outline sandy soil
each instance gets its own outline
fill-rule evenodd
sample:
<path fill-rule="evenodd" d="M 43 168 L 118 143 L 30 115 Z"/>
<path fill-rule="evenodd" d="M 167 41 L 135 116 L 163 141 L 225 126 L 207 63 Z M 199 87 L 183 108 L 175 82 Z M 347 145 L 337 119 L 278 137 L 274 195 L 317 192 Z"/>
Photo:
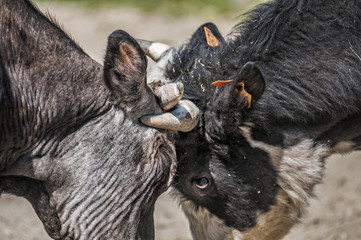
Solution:
<path fill-rule="evenodd" d="M 107 36 L 114 30 L 119 29 L 127 30 L 133 37 L 161 41 L 173 45 L 178 45 L 193 33 L 196 28 L 204 22 L 211 21 L 217 24 L 222 33 L 227 33 L 236 22 L 236 19 L 215 18 L 209 19 L 191 16 L 175 19 L 154 15 L 145 15 L 131 9 L 113 9 L 93 11 L 79 8 L 71 5 L 63 6 L 52 3 L 45 3 L 40 6 L 42 10 L 47 10 L 58 19 L 65 29 L 85 50 L 90 56 L 102 63 Z M 312 200 L 308 216 L 305 217 L 304 222 L 296 226 L 285 239 L 290 240 L 299 240 L 303 239 L 314 240 L 361 240 L 361 154 L 357 153 L 346 156 L 334 156 L 327 161 L 324 183 L 318 186 L 316 190 L 317 199 Z M 45 232 L 29 203 L 22 199 L 7 195 L 3 195 L 0 200 L 0 240 L 45 240 L 50 239 Z M 156 227 L 156 239 L 165 240 L 190 240 L 191 236 L 189 232 L 187 221 L 175 202 L 165 193 L 157 202 L 155 215 Z"/>

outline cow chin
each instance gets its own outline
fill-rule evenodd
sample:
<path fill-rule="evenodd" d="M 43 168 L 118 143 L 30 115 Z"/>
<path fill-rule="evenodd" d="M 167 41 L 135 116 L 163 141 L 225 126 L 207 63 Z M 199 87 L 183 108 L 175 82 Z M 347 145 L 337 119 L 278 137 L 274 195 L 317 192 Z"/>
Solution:
<path fill-rule="evenodd" d="M 177 190 L 173 188 L 172 191 L 173 196 L 177 198 L 189 222 L 190 229 L 194 239 L 201 240 L 259 240 L 280 239 L 287 234 L 293 225 L 299 221 L 299 217 L 296 213 L 298 208 L 290 203 L 291 199 L 286 192 L 281 189 L 276 198 L 276 203 L 271 206 L 270 210 L 257 216 L 256 223 L 253 227 L 249 228 L 242 232 L 232 227 L 227 226 L 223 221 L 215 215 L 211 213 L 205 208 L 196 204 L 190 200 L 184 198 L 184 196 Z"/>
<path fill-rule="evenodd" d="M 291 199 L 284 190 L 280 190 L 280 191 L 277 197 L 276 204 L 272 206 L 268 212 L 259 215 L 256 222 L 255 226 L 243 232 L 242 240 L 259 240 L 276 239 L 280 239 L 287 234 L 293 225 L 299 221 L 299 216 L 295 213 L 297 213 L 298 209 L 295 205 L 291 204 Z M 238 238 L 234 238 L 235 240 Z"/>
<path fill-rule="evenodd" d="M 177 189 L 173 188 L 171 192 L 174 197 L 178 200 L 186 216 L 189 221 L 189 225 L 193 238 L 199 240 L 217 240 L 221 239 L 228 240 L 240 240 L 243 238 L 239 238 L 243 235 L 239 231 L 234 228 L 226 226 L 222 220 L 210 212 L 205 208 L 196 204 L 192 201 L 187 199 Z"/>

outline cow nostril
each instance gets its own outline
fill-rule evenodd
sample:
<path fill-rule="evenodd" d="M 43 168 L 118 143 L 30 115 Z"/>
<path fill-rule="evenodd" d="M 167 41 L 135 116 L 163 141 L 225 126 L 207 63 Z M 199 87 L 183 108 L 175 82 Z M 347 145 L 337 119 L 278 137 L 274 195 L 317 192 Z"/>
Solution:
<path fill-rule="evenodd" d="M 195 180 L 195 183 L 196 187 L 203 190 L 203 189 L 207 188 L 208 184 L 209 186 L 209 180 L 205 177 L 201 177 L 203 178 L 199 178 Z"/>

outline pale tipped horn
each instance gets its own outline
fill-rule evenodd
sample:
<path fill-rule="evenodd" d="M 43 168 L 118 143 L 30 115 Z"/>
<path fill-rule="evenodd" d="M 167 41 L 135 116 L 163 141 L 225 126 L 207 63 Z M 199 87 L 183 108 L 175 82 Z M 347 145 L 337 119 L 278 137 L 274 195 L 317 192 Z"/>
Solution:
<path fill-rule="evenodd" d="M 170 46 L 166 44 L 149 41 L 145 40 L 137 39 L 137 41 L 138 43 L 145 53 L 145 54 L 151 58 L 152 58 L 156 63 L 166 51 L 171 48 Z"/>
<path fill-rule="evenodd" d="M 198 123 L 199 119 L 199 114 L 200 112 L 197 106 L 192 102 L 188 100 L 180 100 L 175 110 L 158 115 L 150 115 L 141 117 L 140 120 L 145 125 L 157 128 L 166 129 L 176 131 L 188 132 L 195 128 Z"/>
<path fill-rule="evenodd" d="M 184 91 L 184 87 L 182 83 L 180 82 L 176 82 L 178 83 L 169 83 L 162 86 L 156 89 L 154 93 L 157 97 L 160 105 L 163 110 L 167 111 L 173 108 L 181 99 L 183 95 Z"/>

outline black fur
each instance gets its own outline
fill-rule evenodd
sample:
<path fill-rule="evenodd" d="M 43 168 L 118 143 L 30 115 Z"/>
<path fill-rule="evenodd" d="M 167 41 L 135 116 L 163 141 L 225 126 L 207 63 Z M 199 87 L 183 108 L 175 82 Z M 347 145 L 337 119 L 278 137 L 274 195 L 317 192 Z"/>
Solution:
<path fill-rule="evenodd" d="M 0 193 L 8 193 L 27 198 L 32 205 L 49 235 L 55 239 L 73 240 L 98 239 L 154 239 L 153 211 L 156 198 L 166 190 L 175 168 L 175 150 L 166 133 L 139 124 L 138 116 L 157 113 L 161 111 L 154 96 L 146 85 L 145 71 L 147 65 L 146 58 L 136 41 L 128 34 L 120 30 L 116 31 L 109 36 L 104 68 L 90 57 L 54 23 L 47 18 L 27 0 L 0 0 Z"/>
<path fill-rule="evenodd" d="M 203 207 L 223 220 L 227 225 L 242 231 L 256 224 L 257 213 L 266 212 L 275 202 L 279 187 L 279 179 L 284 173 L 276 171 L 276 167 L 267 153 L 256 147 L 251 147 L 239 127 L 249 127 L 251 139 L 285 150 L 305 140 L 312 140 L 314 147 L 331 148 L 341 141 L 352 141 L 354 145 L 353 149 L 360 149 L 361 132 L 358 124 L 361 114 L 361 2 L 354 0 L 275 0 L 257 7 L 246 15 L 246 19 L 236 26 L 226 41 L 219 35 L 216 27 L 209 23 L 223 45 L 212 49 L 202 37 L 204 33 L 202 26 L 195 32 L 190 41 L 177 52 L 168 64 L 164 77 L 174 81 L 182 81 L 185 85 L 185 97 L 194 100 L 203 112 L 201 124 L 192 133 L 180 133 L 176 142 L 179 165 L 175 186 L 186 198 Z M 248 110 L 242 96 L 233 94 L 234 85 L 242 69 L 248 62 L 253 62 L 258 76 L 263 76 L 265 83 L 264 93 L 261 86 L 246 83 L 246 90 L 255 85 L 255 100 Z M 200 190 L 195 187 L 194 180 L 201 177 L 208 177 L 211 183 L 208 190 Z M 212 81 L 233 79 L 232 83 L 221 89 L 211 86 Z M 319 181 L 322 171 L 314 182 L 305 188 L 308 195 L 312 197 L 312 188 Z M 323 165 L 323 157 L 320 157 L 314 165 Z M 256 193 L 259 188 L 262 194 L 260 199 Z M 195 64 L 199 61 L 203 62 L 201 66 Z M 201 89 L 200 84 L 205 85 L 205 90 Z"/>
<path fill-rule="evenodd" d="M 360 106 L 360 85 L 358 80 L 361 76 L 359 65 L 361 48 L 359 38 L 361 34 L 361 3 L 357 1 L 277 1 L 266 4 L 248 14 L 248 20 L 238 25 L 234 30 L 233 35 L 235 39 L 229 43 L 231 49 L 237 49 L 231 57 L 224 56 L 227 68 L 234 68 L 238 69 L 247 61 L 254 61 L 260 68 L 266 79 L 266 90 L 252 114 L 253 121 L 267 124 L 271 122 L 284 121 L 300 124 L 316 124 L 325 119 L 338 121 L 350 114 L 359 112 Z M 227 66 L 230 62 L 231 67 Z"/>
<path fill-rule="evenodd" d="M 172 64 L 169 64 L 165 73 L 165 77 L 171 79 L 174 81 L 179 81 L 184 83 L 185 87 L 185 98 L 195 100 L 209 98 L 214 92 L 214 88 L 210 87 L 213 80 L 222 80 L 216 78 L 223 75 L 219 71 L 221 69 L 221 63 L 219 57 L 220 52 L 226 45 L 225 41 L 214 24 L 208 23 L 199 27 L 199 29 L 193 34 L 191 39 L 188 44 L 180 48 L 172 60 Z M 212 47 L 207 44 L 204 32 L 204 27 L 208 27 L 221 43 L 221 45 L 216 47 Z"/>

